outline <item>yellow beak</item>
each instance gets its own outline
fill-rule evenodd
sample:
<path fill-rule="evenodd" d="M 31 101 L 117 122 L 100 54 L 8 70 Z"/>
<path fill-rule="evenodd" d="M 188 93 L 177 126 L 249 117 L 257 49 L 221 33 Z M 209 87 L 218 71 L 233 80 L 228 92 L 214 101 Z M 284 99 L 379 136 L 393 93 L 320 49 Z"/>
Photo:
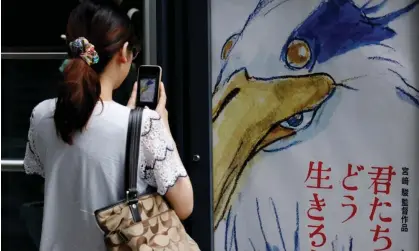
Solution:
<path fill-rule="evenodd" d="M 249 77 L 246 71 L 242 70 L 231 77 L 227 84 L 213 96 L 213 108 L 212 112 L 213 124 L 213 176 L 215 229 L 224 217 L 236 195 L 245 168 L 249 167 L 248 163 L 257 152 L 276 141 L 296 135 L 296 130 L 280 126 L 280 122 L 304 111 L 315 109 L 328 97 L 332 94 L 335 88 L 335 82 L 329 75 L 321 73 L 302 76 L 286 76 L 267 79 L 258 79 Z"/>

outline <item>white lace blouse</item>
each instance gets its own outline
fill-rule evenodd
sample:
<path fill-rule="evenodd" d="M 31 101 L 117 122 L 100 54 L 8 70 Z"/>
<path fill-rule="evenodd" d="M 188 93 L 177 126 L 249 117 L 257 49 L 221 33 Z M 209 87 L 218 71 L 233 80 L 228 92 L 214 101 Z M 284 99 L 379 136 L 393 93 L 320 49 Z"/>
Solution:
<path fill-rule="evenodd" d="M 124 198 L 124 174 L 125 152 L 129 113 L 130 109 L 112 101 L 98 103 L 89 122 L 85 131 L 75 136 L 73 145 L 67 145 L 58 137 L 54 126 L 53 115 L 55 107 L 55 99 L 44 101 L 35 107 L 31 116 L 27 147 L 24 162 L 25 171 L 29 174 L 39 174 L 45 178 L 45 199 L 43 225 L 40 251 L 72 251 L 76 250 L 101 251 L 106 250 L 103 241 L 103 234 L 98 226 L 94 217 L 94 211 L 119 201 Z M 155 187 L 162 196 L 175 183 L 178 178 L 188 176 L 180 159 L 174 152 L 175 145 L 165 128 L 157 112 L 147 109 L 143 111 L 142 132 L 140 143 L 140 159 L 137 188 L 141 194 L 149 185 Z"/>

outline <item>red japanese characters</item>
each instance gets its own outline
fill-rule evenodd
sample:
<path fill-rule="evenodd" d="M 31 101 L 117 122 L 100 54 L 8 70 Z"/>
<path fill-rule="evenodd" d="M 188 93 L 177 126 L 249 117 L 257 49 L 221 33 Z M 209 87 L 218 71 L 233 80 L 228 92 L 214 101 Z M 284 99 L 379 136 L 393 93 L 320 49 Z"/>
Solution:
<path fill-rule="evenodd" d="M 396 175 L 396 173 L 391 165 L 387 167 L 371 167 L 375 171 L 368 172 L 372 181 L 370 188 L 373 187 L 373 194 L 377 196 L 379 194 L 383 194 L 387 196 L 390 194 L 392 177 Z M 374 251 L 378 251 L 389 250 L 392 246 L 392 241 L 390 237 L 389 238 L 390 229 L 383 227 L 386 223 L 390 223 L 393 219 L 390 217 L 383 217 L 379 212 L 379 219 L 381 223 L 377 224 L 373 229 L 369 230 L 374 233 L 373 242 L 376 243 L 380 240 L 382 240 L 382 247 L 374 250 Z M 371 212 L 369 218 L 372 223 L 376 214 L 377 209 L 383 207 L 390 207 L 393 205 L 389 202 L 385 201 L 381 202 L 378 197 L 374 197 L 373 202 L 370 204 L 371 208 Z"/>
<path fill-rule="evenodd" d="M 325 227 L 323 223 L 325 217 L 322 215 L 322 211 L 326 204 L 325 200 L 321 198 L 318 193 L 313 193 L 313 200 L 310 200 L 310 207 L 307 213 L 308 218 L 313 221 L 313 224 L 308 225 L 309 230 L 310 228 L 309 237 L 311 241 L 312 248 L 318 248 L 323 246 L 326 244 L 327 238 L 326 234 L 323 232 Z M 307 188 L 314 189 L 332 189 L 334 185 L 328 184 L 331 177 L 327 174 L 331 172 L 331 168 L 323 168 L 323 162 L 320 161 L 315 164 L 312 160 L 309 165 L 309 170 L 306 178 L 305 183 L 311 183 L 306 185 Z"/>
<path fill-rule="evenodd" d="M 368 173 L 363 165 L 356 165 L 348 164 L 346 175 L 339 180 L 345 193 L 344 194 L 341 203 L 341 207 L 348 212 L 348 216 L 340 222 L 346 224 L 357 215 L 358 209 L 355 194 L 359 189 L 356 178 L 363 172 L 369 177 L 371 183 L 368 189 L 372 190 L 373 199 L 369 206 L 370 208 L 369 221 L 375 225 L 369 230 L 372 234 L 372 240 L 375 247 L 374 251 L 380 251 L 391 250 L 393 243 L 390 234 L 390 229 L 389 225 L 393 220 L 390 215 L 384 215 L 387 213 L 383 209 L 392 207 L 390 200 L 392 181 L 396 173 L 395 169 L 391 166 L 387 166 L 383 167 L 375 166 L 370 167 Z M 325 190 L 332 190 L 334 186 L 331 181 L 332 167 L 325 167 L 323 161 L 310 161 L 308 172 L 304 182 L 307 188 L 313 190 L 312 199 L 309 200 L 310 206 L 307 212 L 307 216 L 310 222 L 307 226 L 309 230 L 309 236 L 312 250 L 323 247 L 327 242 L 327 237 L 325 233 L 325 213 L 326 201 L 322 194 Z M 401 219 L 402 225 L 401 232 L 408 232 L 407 220 L 408 222 L 408 196 L 409 192 L 408 187 L 408 168 L 403 168 L 402 184 L 406 186 L 402 188 L 402 215 Z"/>

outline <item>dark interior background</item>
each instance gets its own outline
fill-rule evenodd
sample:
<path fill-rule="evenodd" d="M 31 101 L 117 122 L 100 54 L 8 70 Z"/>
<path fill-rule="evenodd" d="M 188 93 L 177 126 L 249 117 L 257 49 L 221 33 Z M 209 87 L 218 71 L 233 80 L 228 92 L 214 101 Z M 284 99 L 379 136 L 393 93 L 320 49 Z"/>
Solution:
<path fill-rule="evenodd" d="M 54 51 L 65 51 L 63 41 L 59 36 L 65 33 L 66 23 L 70 12 L 77 4 L 79 0 L 53 1 L 49 0 L 41 1 L 19 0 L 21 1 L 2 1 L 1 4 L 2 9 L 1 13 L 2 25 L 1 23 L 2 33 L 2 53 L 9 47 L 20 47 L 20 50 L 33 51 L 45 51 L 49 52 Z"/>

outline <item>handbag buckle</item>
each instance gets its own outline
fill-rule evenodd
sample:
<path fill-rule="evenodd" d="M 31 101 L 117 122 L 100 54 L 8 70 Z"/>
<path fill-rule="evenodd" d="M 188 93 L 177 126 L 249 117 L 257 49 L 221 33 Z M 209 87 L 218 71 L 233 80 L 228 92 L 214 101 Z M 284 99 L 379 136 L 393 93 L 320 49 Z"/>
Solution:
<path fill-rule="evenodd" d="M 130 190 L 126 191 L 126 201 L 129 205 L 138 203 L 138 191 L 135 189 L 128 189 Z"/>
<path fill-rule="evenodd" d="M 117 231 L 117 234 L 120 239 L 120 241 L 124 244 L 128 242 L 129 242 L 129 240 L 121 231 Z"/>

